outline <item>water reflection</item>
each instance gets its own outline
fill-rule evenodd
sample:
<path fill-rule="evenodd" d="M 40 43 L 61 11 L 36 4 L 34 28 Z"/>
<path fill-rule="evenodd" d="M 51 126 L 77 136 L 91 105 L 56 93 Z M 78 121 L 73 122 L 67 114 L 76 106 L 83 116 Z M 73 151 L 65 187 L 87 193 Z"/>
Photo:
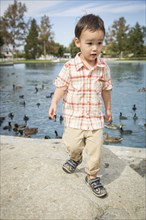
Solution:
<path fill-rule="evenodd" d="M 117 63 L 113 63 L 112 65 L 111 63 L 111 70 L 112 78 L 114 78 L 114 80 L 121 81 L 131 79 L 138 80 L 138 84 L 140 80 L 140 83 L 144 78 L 144 65 L 141 64 L 143 63 L 119 63 L 117 66 Z"/>
<path fill-rule="evenodd" d="M 11 66 L 0 67 L 0 75 L 1 79 L 0 83 L 1 97 L 0 115 L 7 117 L 1 126 L 1 134 L 10 135 L 15 135 L 15 133 L 7 130 L 3 130 L 3 128 L 11 119 L 7 116 L 10 112 L 14 113 L 14 117 L 12 120 L 12 124 L 16 123 L 20 124 L 24 123 L 23 118 L 25 114 L 29 116 L 28 126 L 33 127 L 38 127 L 38 133 L 32 137 L 37 138 L 43 138 L 48 135 L 52 138 L 55 138 L 55 131 L 56 129 L 61 136 L 63 132 L 63 125 L 60 121 L 61 109 L 62 107 L 61 102 L 58 107 L 56 122 L 48 119 L 48 110 L 51 100 L 50 95 L 54 90 L 53 82 L 64 63 L 37 63 L 33 64 L 29 63 L 30 64 L 19 64 Z M 145 114 L 145 92 L 138 92 L 139 89 L 145 87 L 145 74 L 146 63 L 142 62 L 128 63 L 116 63 L 108 62 L 111 70 L 111 75 L 113 79 L 112 101 L 113 119 L 113 123 L 118 125 L 122 122 L 118 119 L 121 111 L 128 119 L 124 121 L 125 126 L 124 129 L 132 129 L 134 132 L 130 135 L 123 135 L 123 141 L 117 145 L 131 146 L 134 147 L 145 147 L 145 132 L 142 128 L 143 124 L 146 123 Z M 121 135 L 117 129 L 115 131 L 104 128 L 110 135 L 117 136 Z M 134 111 L 132 109 L 133 104 L 136 104 L 137 109 L 136 113 L 139 119 L 133 120 Z M 13 85 L 20 87 L 17 89 L 13 89 Z"/>

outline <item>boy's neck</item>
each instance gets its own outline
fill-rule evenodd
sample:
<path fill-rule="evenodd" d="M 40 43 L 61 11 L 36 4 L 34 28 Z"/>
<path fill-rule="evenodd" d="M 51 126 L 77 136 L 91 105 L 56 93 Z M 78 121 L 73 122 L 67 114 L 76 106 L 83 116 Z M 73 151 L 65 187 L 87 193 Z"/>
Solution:
<path fill-rule="evenodd" d="M 85 59 L 84 58 L 82 54 L 81 53 L 80 57 L 82 61 L 86 67 L 88 69 L 92 69 L 95 65 L 97 61 L 97 59 L 96 59 L 92 61 L 88 61 Z"/>

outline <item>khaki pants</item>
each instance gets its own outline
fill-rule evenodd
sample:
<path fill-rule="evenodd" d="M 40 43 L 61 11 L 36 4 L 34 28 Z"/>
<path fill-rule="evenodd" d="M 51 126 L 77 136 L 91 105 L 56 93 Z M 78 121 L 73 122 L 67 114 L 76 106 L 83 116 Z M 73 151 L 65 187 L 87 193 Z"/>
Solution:
<path fill-rule="evenodd" d="M 101 149 L 103 142 L 103 131 L 102 129 L 96 130 L 84 130 L 66 127 L 65 128 L 63 136 L 63 140 L 65 144 L 66 145 L 71 159 L 77 161 L 81 160 L 82 158 L 82 152 L 84 148 L 85 148 L 88 158 L 87 156 L 87 161 L 85 169 L 86 173 L 90 175 L 97 175 L 97 173 L 100 169 L 100 163 Z"/>

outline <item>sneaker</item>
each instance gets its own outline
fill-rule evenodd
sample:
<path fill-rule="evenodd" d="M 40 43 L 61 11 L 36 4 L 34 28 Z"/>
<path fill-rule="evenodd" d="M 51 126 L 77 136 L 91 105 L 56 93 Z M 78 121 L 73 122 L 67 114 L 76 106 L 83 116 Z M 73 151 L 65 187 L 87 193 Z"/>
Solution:
<path fill-rule="evenodd" d="M 93 179 L 91 179 L 86 176 L 85 180 L 86 184 L 90 187 L 94 194 L 95 195 L 97 195 L 95 196 L 102 198 L 100 197 L 105 197 L 107 194 L 107 192 L 103 185 L 101 184 L 100 179 L 101 178 L 97 177 Z"/>
<path fill-rule="evenodd" d="M 77 162 L 71 159 L 68 160 L 64 163 L 62 168 L 65 172 L 70 174 L 74 172 L 79 164 L 81 164 L 82 160 L 82 159 L 78 161 Z"/>

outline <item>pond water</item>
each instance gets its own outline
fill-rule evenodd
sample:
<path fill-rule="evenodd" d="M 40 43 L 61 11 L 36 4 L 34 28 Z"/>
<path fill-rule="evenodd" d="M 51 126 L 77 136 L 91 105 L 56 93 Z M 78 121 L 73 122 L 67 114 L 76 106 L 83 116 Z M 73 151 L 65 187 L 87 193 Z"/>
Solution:
<path fill-rule="evenodd" d="M 48 135 L 52 138 L 56 138 L 54 132 L 56 129 L 59 135 L 63 135 L 63 125 L 58 118 L 61 114 L 62 105 L 60 101 L 57 112 L 57 119 L 54 121 L 48 119 L 48 110 L 51 100 L 50 95 L 54 90 L 53 82 L 63 65 L 63 63 L 36 63 L 34 64 L 18 64 L 11 66 L 0 66 L 0 89 L 1 95 L 0 116 L 4 116 L 6 117 L 0 128 L 1 128 L 0 132 L 4 135 L 16 135 L 13 131 L 3 130 L 3 128 L 10 120 L 12 123 L 24 124 L 23 118 L 25 114 L 29 116 L 28 125 L 30 127 L 38 127 L 38 133 L 32 136 L 34 138 L 43 138 Z M 140 90 L 146 85 L 146 62 L 108 62 L 111 71 L 111 75 L 113 80 L 112 103 L 113 123 L 118 125 L 121 123 L 125 124 L 124 129 L 129 129 L 133 131 L 133 133 L 129 135 L 122 135 L 123 139 L 121 143 L 115 144 L 118 146 L 124 146 L 144 148 L 146 144 L 146 132 L 142 126 L 146 123 L 145 108 L 145 92 Z M 110 136 L 121 136 L 119 130 L 111 130 L 104 127 L 104 131 L 108 132 Z M 120 121 L 119 116 L 120 112 L 129 119 Z M 14 119 L 10 119 L 8 115 L 11 111 L 14 115 Z M 137 108 L 135 112 L 132 109 L 134 103 Z M 137 120 L 133 120 L 134 112 L 138 118 Z M 17 85 L 15 89 L 13 89 L 13 85 Z"/>

